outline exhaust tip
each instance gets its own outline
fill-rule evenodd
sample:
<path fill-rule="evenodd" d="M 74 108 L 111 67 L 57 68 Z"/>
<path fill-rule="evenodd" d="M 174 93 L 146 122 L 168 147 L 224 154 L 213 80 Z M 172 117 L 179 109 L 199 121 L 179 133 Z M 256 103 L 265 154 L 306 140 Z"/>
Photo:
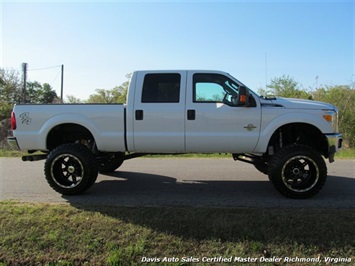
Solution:
<path fill-rule="evenodd" d="M 36 161 L 42 160 L 47 158 L 47 155 L 45 154 L 41 154 L 37 155 L 32 155 L 22 156 L 22 161 L 26 162 L 27 161 L 31 161 L 29 162 Z"/>
<path fill-rule="evenodd" d="M 25 161 L 23 162 L 27 161 L 31 161 L 29 157 L 32 157 L 30 156 L 22 156 L 22 161 Z"/>

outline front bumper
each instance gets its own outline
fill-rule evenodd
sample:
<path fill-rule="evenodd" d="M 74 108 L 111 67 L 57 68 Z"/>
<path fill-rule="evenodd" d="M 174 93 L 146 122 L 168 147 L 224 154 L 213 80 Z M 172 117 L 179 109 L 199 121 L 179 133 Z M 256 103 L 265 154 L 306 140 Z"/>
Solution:
<path fill-rule="evenodd" d="M 10 145 L 12 149 L 18 150 L 20 149 L 17 141 L 16 137 L 7 137 L 7 141 L 9 145 Z"/>
<path fill-rule="evenodd" d="M 325 134 L 326 138 L 327 136 L 328 144 L 328 151 L 329 163 L 334 162 L 334 157 L 335 153 L 342 149 L 342 144 L 343 140 L 342 135 L 343 134 L 337 133 L 333 134 Z"/>

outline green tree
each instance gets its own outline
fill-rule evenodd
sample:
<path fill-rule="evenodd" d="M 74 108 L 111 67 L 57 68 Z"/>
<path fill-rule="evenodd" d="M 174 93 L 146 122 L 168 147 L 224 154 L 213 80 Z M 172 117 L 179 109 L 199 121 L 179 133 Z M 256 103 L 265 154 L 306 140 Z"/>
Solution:
<path fill-rule="evenodd" d="M 299 88 L 300 86 L 297 81 L 295 81 L 292 77 L 284 75 L 281 77 L 277 78 L 273 78 L 270 83 L 267 87 L 270 88 L 270 93 L 276 96 L 284 97 L 289 98 L 297 98 L 308 99 L 312 99 L 312 95 L 305 90 Z"/>
<path fill-rule="evenodd" d="M 117 86 L 110 90 L 102 89 L 95 89 L 96 93 L 89 96 L 89 99 L 85 102 L 90 103 L 125 103 L 128 91 L 129 81 L 130 80 L 128 80 L 119 86 Z M 127 74 L 126 77 L 128 79 L 131 77 L 131 74 Z"/>
<path fill-rule="evenodd" d="M 42 89 L 41 94 L 39 98 L 39 102 L 42 103 L 52 103 L 59 99 L 59 98 L 57 94 L 50 85 L 51 84 L 45 83 L 44 82 Z"/>
<path fill-rule="evenodd" d="M 116 88 L 119 95 L 118 96 L 118 103 L 125 103 L 126 101 L 128 91 L 129 83 L 131 76 L 131 74 L 127 74 L 126 76 L 127 80 L 119 86 L 118 87 L 114 87 Z"/>
<path fill-rule="evenodd" d="M 2 121 L 2 120 L 10 118 L 12 109 L 13 108 L 13 104 L 7 102 L 2 100 L 0 100 L 0 121 Z"/>
<path fill-rule="evenodd" d="M 338 116 L 339 130 L 344 136 L 345 144 L 351 148 L 355 148 L 355 89 L 348 85 L 338 85 L 336 86 L 327 86 L 319 88 L 313 93 L 314 99 L 318 101 L 326 102 L 330 103 L 334 105 L 338 108 L 339 112 Z"/>
<path fill-rule="evenodd" d="M 66 98 L 65 103 L 73 104 L 82 103 L 84 102 L 79 98 L 74 97 L 76 96 L 71 95 L 67 95 Z"/>
<path fill-rule="evenodd" d="M 89 96 L 89 98 L 87 101 L 87 103 L 113 103 L 117 102 L 117 100 L 114 94 L 114 89 L 110 90 L 102 89 L 95 89 L 96 93 Z"/>
<path fill-rule="evenodd" d="M 56 93 L 50 85 L 51 84 L 45 83 L 42 86 L 39 82 L 36 81 L 32 82 L 27 82 L 27 90 L 26 101 L 30 103 L 44 104 L 48 103 L 52 103 L 58 99 L 59 99 Z"/>
<path fill-rule="evenodd" d="M 10 121 L 11 111 L 15 103 L 21 102 L 22 96 L 21 92 L 21 88 L 22 88 L 18 72 L 14 70 L 8 70 L 0 68 L 0 148 L 8 148 L 6 138 L 10 129 Z"/>
<path fill-rule="evenodd" d="M 42 86 L 39 82 L 35 81 L 33 82 L 27 82 L 27 88 L 26 97 L 26 101 L 30 103 L 38 103 L 37 99 L 40 91 L 42 90 Z"/>
<path fill-rule="evenodd" d="M 21 101 L 22 95 L 22 84 L 20 80 L 19 74 L 17 71 L 13 70 L 8 70 L 1 68 L 0 69 L 0 101 L 3 101 L 9 103 L 18 103 Z"/>
<path fill-rule="evenodd" d="M 10 119 L 12 109 L 14 104 L 20 102 L 22 97 L 21 90 L 21 83 L 18 71 L 12 70 L 7 70 L 0 67 L 0 122 L 5 125 L 9 123 L 5 122 Z M 4 132 L 0 132 L 2 136 L 6 136 L 8 131 L 10 128 L 1 127 Z M 0 143 L 4 140 L 0 139 Z"/>

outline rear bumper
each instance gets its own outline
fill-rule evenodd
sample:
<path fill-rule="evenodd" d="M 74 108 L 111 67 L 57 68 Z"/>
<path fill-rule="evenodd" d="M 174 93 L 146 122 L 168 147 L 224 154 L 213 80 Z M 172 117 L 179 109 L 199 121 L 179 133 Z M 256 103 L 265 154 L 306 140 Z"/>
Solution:
<path fill-rule="evenodd" d="M 334 157 L 335 153 L 342 149 L 342 143 L 343 141 L 342 134 L 338 133 L 334 134 L 325 134 L 326 138 L 327 136 L 328 144 L 328 149 L 329 163 L 334 162 Z"/>
<path fill-rule="evenodd" d="M 16 137 L 7 137 L 7 141 L 9 145 L 10 145 L 12 149 L 18 150 L 20 149 L 17 141 Z"/>

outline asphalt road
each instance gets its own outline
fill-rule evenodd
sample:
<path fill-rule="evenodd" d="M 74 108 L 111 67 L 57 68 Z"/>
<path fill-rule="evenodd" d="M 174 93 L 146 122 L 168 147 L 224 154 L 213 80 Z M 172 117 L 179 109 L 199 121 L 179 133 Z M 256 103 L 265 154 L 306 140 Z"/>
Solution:
<path fill-rule="evenodd" d="M 102 205 L 125 206 L 197 206 L 220 207 L 251 207 L 274 208 L 340 208 L 355 208 L 355 160 L 338 160 L 334 163 L 328 165 L 328 179 L 324 187 L 319 194 L 310 199 L 302 200 L 294 200 L 285 198 L 274 189 L 267 176 L 260 173 L 251 165 L 229 159 L 155 159 L 141 158 L 127 161 L 115 172 L 109 175 L 99 175 L 97 180 L 93 187 L 84 194 L 77 196 L 62 196 L 51 189 L 45 180 L 43 170 L 44 161 L 32 162 L 23 162 L 18 158 L 0 158 L 0 200 L 18 200 L 28 202 L 42 202 L 70 204 L 75 206 L 88 205 L 98 206 Z"/>

